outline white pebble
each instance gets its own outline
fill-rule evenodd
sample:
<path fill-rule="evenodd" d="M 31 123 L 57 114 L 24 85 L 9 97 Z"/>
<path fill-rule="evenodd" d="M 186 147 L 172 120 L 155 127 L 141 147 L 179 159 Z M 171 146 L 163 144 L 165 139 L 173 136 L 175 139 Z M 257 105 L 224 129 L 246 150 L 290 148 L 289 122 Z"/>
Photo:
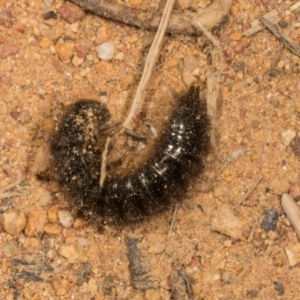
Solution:
<path fill-rule="evenodd" d="M 48 191 L 44 191 L 42 195 L 39 200 L 40 200 L 40 204 L 43 206 L 45 206 L 51 204 L 52 198 L 52 196 L 50 192 Z"/>
<path fill-rule="evenodd" d="M 42 95 L 46 93 L 45 89 L 44 89 L 40 87 L 38 90 L 38 93 Z"/>
<path fill-rule="evenodd" d="M 108 42 L 103 43 L 97 46 L 96 48 L 97 54 L 98 52 L 98 57 L 102 60 L 110 60 L 113 56 L 113 55 L 115 48 L 114 43 L 112 41 L 108 41 Z"/>
<path fill-rule="evenodd" d="M 79 26 L 79 22 L 75 22 L 77 23 L 74 23 L 70 25 L 70 28 L 75 34 L 78 30 Z"/>
<path fill-rule="evenodd" d="M 62 226 L 66 228 L 70 228 L 73 224 L 74 220 L 71 214 L 68 210 L 60 210 L 58 213 L 58 217 L 60 222 Z"/>
<path fill-rule="evenodd" d="M 81 237 L 77 238 L 78 245 L 79 243 L 81 246 L 85 246 L 87 242 L 87 240 L 83 238 L 79 238 Z"/>
<path fill-rule="evenodd" d="M 52 46 L 54 45 L 50 46 L 50 50 L 52 54 L 55 54 L 56 50 L 54 46 Z"/>
<path fill-rule="evenodd" d="M 124 53 L 123 52 L 119 52 L 116 56 L 115 59 L 120 60 L 124 60 Z"/>
<path fill-rule="evenodd" d="M 243 240 L 244 238 L 244 232 L 248 230 L 249 230 L 249 221 L 245 220 L 240 217 L 237 217 L 231 207 L 227 205 L 221 205 L 215 210 L 214 211 L 211 217 L 211 229 L 231 237 L 238 240 L 239 239 Z M 227 246 L 229 246 L 227 241 Z"/>
<path fill-rule="evenodd" d="M 300 261 L 300 245 L 296 244 L 292 244 L 285 248 L 285 252 L 288 259 L 289 265 L 292 267 L 298 265 Z"/>
<path fill-rule="evenodd" d="M 296 136 L 296 132 L 292 130 L 289 129 L 284 132 L 281 132 L 281 140 L 282 142 L 286 147 L 290 145 L 290 143 L 294 140 Z"/>

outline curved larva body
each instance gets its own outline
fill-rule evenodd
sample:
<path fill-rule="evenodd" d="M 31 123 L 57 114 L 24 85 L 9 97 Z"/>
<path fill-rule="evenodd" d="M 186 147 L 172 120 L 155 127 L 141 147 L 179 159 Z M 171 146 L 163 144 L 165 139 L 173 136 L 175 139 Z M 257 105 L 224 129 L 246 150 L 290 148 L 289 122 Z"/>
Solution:
<path fill-rule="evenodd" d="M 71 197 L 75 202 L 75 206 L 86 214 L 96 213 L 104 222 L 115 223 L 123 223 L 140 220 L 163 210 L 171 203 L 181 199 L 191 178 L 195 177 L 202 169 L 202 156 L 207 152 L 209 141 L 207 133 L 209 125 L 205 102 L 199 99 L 199 88 L 191 87 L 187 94 L 183 95 L 169 118 L 169 122 L 159 138 L 157 146 L 146 161 L 134 171 L 121 176 L 107 177 L 102 187 L 99 186 L 99 181 L 103 143 L 106 137 L 102 137 L 101 127 L 109 118 L 109 112 L 103 104 L 89 100 L 81 100 L 72 105 L 61 120 L 51 142 L 50 147 L 53 159 L 52 167 L 55 179 Z"/>

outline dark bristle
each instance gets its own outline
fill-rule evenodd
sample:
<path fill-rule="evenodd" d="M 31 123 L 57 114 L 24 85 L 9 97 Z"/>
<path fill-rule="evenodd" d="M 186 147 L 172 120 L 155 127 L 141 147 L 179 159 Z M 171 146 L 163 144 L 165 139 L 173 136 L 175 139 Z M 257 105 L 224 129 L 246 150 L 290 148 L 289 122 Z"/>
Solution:
<path fill-rule="evenodd" d="M 209 121 L 206 111 L 206 105 L 204 100 L 199 98 L 199 87 L 192 86 L 179 100 L 157 142 L 156 147 L 148 158 L 136 169 L 120 176 L 116 175 L 107 177 L 102 188 L 99 183 L 102 153 L 107 136 L 102 129 L 104 125 L 109 119 L 110 115 L 105 105 L 93 100 L 81 100 L 70 106 L 59 122 L 51 140 L 50 148 L 52 157 L 50 171 L 53 180 L 59 183 L 64 191 L 72 201 L 77 211 L 96 219 L 104 223 L 121 224 L 143 220 L 147 217 L 165 210 L 170 204 L 183 198 L 191 179 L 195 178 L 203 169 L 202 161 L 209 148 L 209 139 L 208 135 Z"/>

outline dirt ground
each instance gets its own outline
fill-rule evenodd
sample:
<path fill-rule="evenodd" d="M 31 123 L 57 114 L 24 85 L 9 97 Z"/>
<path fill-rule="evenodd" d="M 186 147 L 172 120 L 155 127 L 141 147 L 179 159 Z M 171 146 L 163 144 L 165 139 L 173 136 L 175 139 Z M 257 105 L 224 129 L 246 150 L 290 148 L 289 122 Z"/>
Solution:
<path fill-rule="evenodd" d="M 142 223 L 122 228 L 107 227 L 100 229 L 79 219 L 71 220 L 66 201 L 55 184 L 42 183 L 35 179 L 33 168 L 41 168 L 45 158 L 43 145 L 47 144 L 56 120 L 66 106 L 81 98 L 95 99 L 106 103 L 112 115 L 112 122 L 121 122 L 134 94 L 153 33 L 87 14 L 69 24 L 59 11 L 63 0 L 26 1 L 6 1 L 0 0 L 0 167 L 0 213 L 11 211 L 0 227 L 0 299 L 147 299 L 151 300 L 184 299 L 300 299 L 300 245 L 296 234 L 281 206 L 281 196 L 292 188 L 297 199 L 299 187 L 299 160 L 295 154 L 299 122 L 300 58 L 285 47 L 280 54 L 281 42 L 266 28 L 248 37 L 242 35 L 253 20 L 274 9 L 278 11 L 281 27 L 296 43 L 300 43 L 299 15 L 289 9 L 297 1 L 233 0 L 228 21 L 215 32 L 224 54 L 225 66 L 221 74 L 219 84 L 221 107 L 216 126 L 216 144 L 207 157 L 205 172 L 190 188 L 185 200 L 179 204 L 175 215 L 173 207 L 162 215 L 155 216 Z M 152 122 L 160 122 L 166 117 L 161 107 L 172 106 L 172 99 L 184 91 L 194 82 L 205 87 L 207 78 L 221 63 L 213 60 L 214 46 L 203 37 L 167 36 L 151 81 L 143 109 Z M 105 61 L 98 58 L 96 47 L 106 41 L 113 41 L 115 48 L 112 60 Z M 147 1 L 129 1 L 128 5 L 144 9 L 157 9 L 162 3 Z M 177 3 L 176 9 L 205 7 L 209 1 L 181 1 Z M 269 212 L 279 214 L 270 231 L 261 224 Z M 250 194 L 240 205 L 234 206 L 252 189 Z M 173 214 L 175 223 L 170 231 Z"/>

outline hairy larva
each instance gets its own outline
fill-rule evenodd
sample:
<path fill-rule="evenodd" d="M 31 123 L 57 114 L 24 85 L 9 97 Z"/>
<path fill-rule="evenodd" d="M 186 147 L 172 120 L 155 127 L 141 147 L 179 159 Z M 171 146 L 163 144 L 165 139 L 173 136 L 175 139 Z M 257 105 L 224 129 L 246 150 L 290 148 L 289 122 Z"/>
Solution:
<path fill-rule="evenodd" d="M 208 133 L 209 121 L 206 111 L 205 101 L 199 98 L 199 87 L 192 86 L 179 100 L 176 106 L 170 115 L 168 123 L 158 138 L 155 149 L 151 153 L 137 168 L 121 174 L 115 173 L 111 176 L 107 176 L 101 188 L 99 182 L 101 163 L 101 158 L 106 138 L 105 123 L 109 120 L 110 115 L 105 105 L 93 100 L 81 100 L 70 106 L 59 122 L 51 140 L 50 147 L 52 158 L 52 162 L 50 167 L 51 179 L 59 183 L 64 191 L 72 201 L 77 211 L 82 212 L 84 215 L 99 219 L 104 223 L 115 223 L 120 224 L 138 221 L 164 210 L 171 204 L 183 197 L 191 179 L 201 172 L 203 168 L 202 160 L 208 149 L 209 141 Z"/>

